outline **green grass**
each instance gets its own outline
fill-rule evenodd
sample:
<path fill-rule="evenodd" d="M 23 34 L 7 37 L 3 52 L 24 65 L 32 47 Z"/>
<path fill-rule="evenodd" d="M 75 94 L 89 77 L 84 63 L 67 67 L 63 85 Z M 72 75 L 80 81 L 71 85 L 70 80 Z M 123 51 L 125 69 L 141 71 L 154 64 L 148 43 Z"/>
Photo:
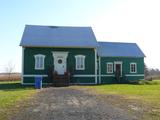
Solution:
<path fill-rule="evenodd" d="M 88 88 L 93 92 L 97 94 L 103 94 L 119 96 L 125 97 L 126 99 L 141 103 L 144 103 L 144 105 L 148 106 L 152 112 L 152 110 L 156 110 L 156 112 L 143 113 L 147 115 L 147 118 L 149 115 L 149 118 L 153 119 L 157 119 L 159 120 L 160 116 L 160 80 L 155 80 L 153 81 L 142 81 L 138 84 L 108 84 L 104 85 L 86 86 L 80 86 L 81 89 L 81 87 L 86 88 Z M 123 104 L 128 104 L 124 102 Z M 119 102 L 121 102 L 120 100 Z"/>
<path fill-rule="evenodd" d="M 150 102 L 154 104 L 160 104 L 160 80 L 155 80 L 157 81 L 152 81 L 146 82 L 142 81 L 138 84 L 108 84 L 104 85 L 88 86 L 84 86 L 88 88 L 92 88 L 97 92 L 103 94 L 114 94 L 127 96 L 133 98 L 137 98 L 147 102 Z"/>
<path fill-rule="evenodd" d="M 0 82 L 0 120 L 2 119 L 6 119 L 8 112 L 9 114 L 10 109 L 11 109 L 17 105 L 19 103 L 17 102 L 23 101 L 30 98 L 32 95 L 36 93 L 36 91 L 33 87 L 27 86 L 22 86 L 20 83 L 20 81 L 15 81 L 17 82 Z"/>

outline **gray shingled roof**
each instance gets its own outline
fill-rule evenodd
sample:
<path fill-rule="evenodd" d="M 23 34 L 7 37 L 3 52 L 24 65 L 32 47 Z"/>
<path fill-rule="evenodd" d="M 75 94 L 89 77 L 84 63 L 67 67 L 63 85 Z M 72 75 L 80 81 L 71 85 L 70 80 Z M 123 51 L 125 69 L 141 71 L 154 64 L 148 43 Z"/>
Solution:
<path fill-rule="evenodd" d="M 98 50 L 98 54 L 99 56 L 108 57 L 145 57 L 144 53 L 141 50 L 136 43 L 127 43 L 111 42 L 97 42 L 99 43 L 99 47 L 97 48 Z"/>
<path fill-rule="evenodd" d="M 91 27 L 68 27 L 60 26 L 62 27 L 56 26 L 48 26 L 30 25 L 26 25 L 25 28 L 20 45 L 21 46 L 26 46 L 43 47 L 79 47 L 90 48 L 94 48 L 98 46 L 98 44 L 95 37 Z"/>

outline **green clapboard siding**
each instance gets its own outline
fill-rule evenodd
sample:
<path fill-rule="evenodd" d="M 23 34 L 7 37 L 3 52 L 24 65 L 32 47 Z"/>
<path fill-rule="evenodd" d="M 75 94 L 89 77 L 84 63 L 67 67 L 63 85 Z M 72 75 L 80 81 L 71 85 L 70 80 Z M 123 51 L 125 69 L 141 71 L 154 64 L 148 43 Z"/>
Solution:
<path fill-rule="evenodd" d="M 127 76 L 127 77 L 125 76 L 129 74 L 130 75 L 144 74 L 144 58 L 134 58 L 118 57 L 101 57 L 101 74 L 104 75 L 114 75 L 114 73 L 108 74 L 107 71 L 107 62 L 112 62 L 114 67 L 114 62 L 122 62 L 122 77 L 120 78 L 120 82 L 122 83 L 126 83 L 130 81 L 141 80 L 139 79 L 144 79 L 144 76 Z M 105 76 L 101 78 L 101 83 L 115 83 L 118 81 L 116 81 L 114 76 L 111 77 Z M 137 73 L 130 73 L 130 63 L 136 63 L 137 65 Z M 113 66 L 113 70 L 114 72 L 114 68 Z"/>
<path fill-rule="evenodd" d="M 74 70 L 74 74 L 79 75 L 94 75 L 95 73 L 95 53 L 93 48 L 32 48 L 27 47 L 24 51 L 24 75 L 33 75 L 37 74 L 47 75 L 48 69 L 49 67 L 54 65 L 54 62 L 52 52 L 54 51 L 58 51 L 69 52 L 67 60 L 67 69 L 70 70 Z M 41 54 L 45 55 L 45 69 L 43 70 L 35 70 L 35 60 L 34 55 L 36 55 L 37 54 Z M 75 64 L 76 62 L 75 55 L 85 55 L 85 70 L 75 70 Z M 76 78 L 75 81 L 80 81 L 84 83 L 89 82 L 93 82 L 92 78 L 87 79 L 83 78 L 84 79 L 78 78 Z M 25 77 L 24 79 L 24 83 L 29 83 L 27 82 L 32 83 L 34 82 L 34 78 Z M 47 80 L 47 78 L 44 79 L 46 79 L 45 82 L 51 82 Z"/>
<path fill-rule="evenodd" d="M 101 84 L 106 84 L 117 83 L 117 82 L 114 77 L 101 77 Z"/>
<path fill-rule="evenodd" d="M 93 77 L 75 77 L 73 78 L 72 78 L 70 82 L 73 83 L 78 83 L 76 84 L 81 83 L 87 83 L 85 84 L 90 83 L 95 83 L 95 78 Z"/>
<path fill-rule="evenodd" d="M 67 60 L 67 69 L 70 70 L 72 69 L 75 76 L 76 75 L 95 75 L 95 54 L 94 49 L 88 48 L 38 48 L 27 47 L 24 51 L 24 75 L 47 75 L 48 69 L 49 67 L 54 65 L 54 60 L 52 54 L 53 51 L 58 51 L 69 52 Z M 144 79 L 144 76 L 135 76 L 138 75 L 143 75 L 144 73 L 144 58 L 136 58 L 118 57 L 101 57 L 101 61 L 100 65 L 101 69 L 101 81 L 99 80 L 99 76 L 97 76 L 98 82 L 102 84 L 117 83 L 116 79 L 115 78 L 114 73 L 108 74 L 107 71 L 107 62 L 112 62 L 114 66 L 114 62 L 122 62 L 122 77 L 120 78 L 120 82 L 123 83 L 133 82 L 139 80 Z M 36 55 L 37 54 L 42 54 L 46 56 L 45 59 L 45 69 L 43 70 L 35 70 L 35 60 L 34 55 Z M 83 83 L 87 84 L 88 83 L 90 84 L 95 83 L 95 77 L 86 77 L 82 76 L 84 77 L 74 77 L 69 81 L 72 83 Z M 75 55 L 85 55 L 85 70 L 75 70 L 75 63 L 76 63 L 75 59 Z M 130 73 L 130 63 L 136 63 L 137 65 L 137 73 Z M 24 77 L 23 80 L 24 83 L 34 83 L 34 77 Z M 53 82 L 47 78 L 49 77 L 43 77 L 43 83 L 51 83 Z M 98 68 L 97 73 L 99 73 L 99 69 Z M 133 75 L 131 76 L 125 76 L 127 75 Z M 111 76 L 106 76 L 108 75 L 113 75 Z"/>

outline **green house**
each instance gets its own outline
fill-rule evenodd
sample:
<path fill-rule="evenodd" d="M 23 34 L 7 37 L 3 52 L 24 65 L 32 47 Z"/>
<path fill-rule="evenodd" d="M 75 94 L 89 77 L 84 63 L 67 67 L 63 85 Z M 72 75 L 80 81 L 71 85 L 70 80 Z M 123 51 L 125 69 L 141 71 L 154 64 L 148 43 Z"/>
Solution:
<path fill-rule="evenodd" d="M 20 45 L 22 48 L 22 85 L 33 85 L 35 81 L 35 77 L 40 76 L 42 77 L 42 84 L 49 84 L 54 82 L 54 78 L 51 79 L 48 74 L 51 69 L 59 76 L 65 75 L 68 70 L 71 75 L 69 79 L 70 84 L 94 84 L 117 83 L 123 83 L 134 82 L 139 80 L 144 79 L 144 58 L 145 56 L 136 43 L 129 43 L 107 42 L 97 42 L 96 38 L 93 32 L 91 27 L 75 27 L 53 26 L 26 25 L 25 28 Z"/>

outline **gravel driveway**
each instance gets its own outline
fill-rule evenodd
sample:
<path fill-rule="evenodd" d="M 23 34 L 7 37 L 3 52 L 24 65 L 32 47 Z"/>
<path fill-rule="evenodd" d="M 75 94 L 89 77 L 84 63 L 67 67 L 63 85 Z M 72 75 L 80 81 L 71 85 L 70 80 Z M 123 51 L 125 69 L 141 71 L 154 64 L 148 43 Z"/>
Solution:
<path fill-rule="evenodd" d="M 27 103 L 24 103 L 27 105 L 21 109 L 19 113 L 14 115 L 10 120 L 134 120 L 135 118 L 122 109 L 116 107 L 112 105 L 107 104 L 100 100 L 97 96 L 89 94 L 85 92 L 78 90 L 73 89 L 69 87 L 60 87 L 58 88 L 50 87 L 48 88 L 43 88 L 38 94 L 32 102 L 32 100 Z"/>

